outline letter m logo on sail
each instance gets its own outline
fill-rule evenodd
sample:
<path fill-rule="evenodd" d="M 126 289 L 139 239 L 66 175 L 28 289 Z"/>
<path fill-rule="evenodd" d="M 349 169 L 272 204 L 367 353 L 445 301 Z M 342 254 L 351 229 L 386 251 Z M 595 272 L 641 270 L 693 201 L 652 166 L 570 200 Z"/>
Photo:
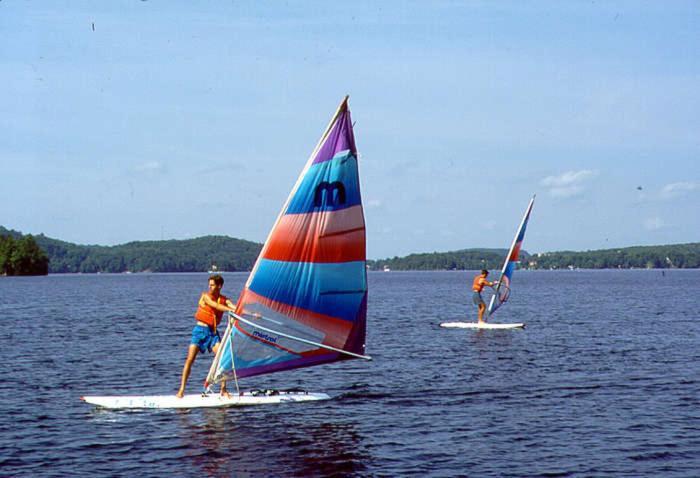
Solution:
<path fill-rule="evenodd" d="M 346 150 L 337 154 L 331 159 L 311 165 L 294 192 L 285 214 L 316 213 L 322 211 L 335 211 L 361 205 L 361 200 L 358 173 L 357 159 L 351 152 Z"/>
<path fill-rule="evenodd" d="M 337 207 L 344 205 L 346 202 L 346 194 L 345 187 L 341 181 L 335 181 L 330 183 L 325 181 L 318 184 L 315 190 L 314 197 L 314 207 L 321 207 L 325 204 L 326 205 Z"/>

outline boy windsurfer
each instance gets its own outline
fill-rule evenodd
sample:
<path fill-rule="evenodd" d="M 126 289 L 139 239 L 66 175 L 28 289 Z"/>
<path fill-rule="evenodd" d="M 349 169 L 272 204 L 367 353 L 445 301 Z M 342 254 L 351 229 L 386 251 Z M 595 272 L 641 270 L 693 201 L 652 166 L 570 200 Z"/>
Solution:
<path fill-rule="evenodd" d="M 209 277 L 208 286 L 208 291 L 201 294 L 195 315 L 196 323 L 193 329 L 187 356 L 183 369 L 180 387 L 176 395 L 179 399 L 183 397 L 187 381 L 193 364 L 198 353 L 208 351 L 216 354 L 221 344 L 221 339 L 218 333 L 217 328 L 225 311 L 235 311 L 236 307 L 230 300 L 220 292 L 224 282 L 223 276 L 216 274 Z M 225 382 L 221 382 L 221 395 L 230 396 L 226 391 Z"/>
<path fill-rule="evenodd" d="M 483 315 L 486 309 L 486 305 L 481 295 L 484 286 L 494 287 L 498 282 L 491 282 L 486 279 L 489 273 L 487 269 L 482 269 L 481 274 L 475 277 L 472 284 L 473 296 L 473 303 L 478 306 L 478 323 L 481 324 L 485 323 L 483 319 Z"/>

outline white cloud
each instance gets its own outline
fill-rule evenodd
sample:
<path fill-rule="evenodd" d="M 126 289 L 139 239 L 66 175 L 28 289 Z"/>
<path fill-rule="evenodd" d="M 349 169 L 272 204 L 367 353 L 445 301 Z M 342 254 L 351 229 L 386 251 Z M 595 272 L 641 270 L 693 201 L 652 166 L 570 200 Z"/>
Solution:
<path fill-rule="evenodd" d="M 551 196 L 564 198 L 576 196 L 582 194 L 585 189 L 585 182 L 597 176 L 599 172 L 592 170 L 581 170 L 579 171 L 569 171 L 556 176 L 548 176 L 541 181 L 541 185 L 547 187 Z"/>
<path fill-rule="evenodd" d="M 700 190 L 700 182 L 678 182 L 672 183 L 666 185 L 662 188 L 661 195 L 662 198 L 673 198 L 678 197 L 684 195 L 693 191 Z"/>
<path fill-rule="evenodd" d="M 662 218 L 658 217 L 653 217 L 645 220 L 644 225 L 644 227 L 648 230 L 657 230 L 661 229 L 666 226 L 666 225 Z"/>

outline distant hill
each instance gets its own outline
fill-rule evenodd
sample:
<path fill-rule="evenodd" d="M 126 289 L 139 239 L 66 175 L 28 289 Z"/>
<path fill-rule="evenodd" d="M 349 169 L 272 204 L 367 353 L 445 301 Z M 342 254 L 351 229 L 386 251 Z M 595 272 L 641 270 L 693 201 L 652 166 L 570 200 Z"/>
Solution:
<path fill-rule="evenodd" d="M 186 240 L 140 241 L 114 246 L 79 245 L 50 238 L 41 234 L 33 237 L 34 241 L 49 257 L 49 273 L 92 272 L 206 272 L 214 263 L 221 271 L 250 271 L 262 247 L 259 243 L 222 236 L 208 236 Z M 642 246 L 578 252 L 572 251 L 562 251 L 531 254 L 524 250 L 520 252 L 521 268 L 536 269 L 555 269 L 578 268 L 598 269 L 611 268 L 700 268 L 700 243 L 670 245 Z M 507 253 L 506 249 L 473 248 L 447 252 L 417 253 L 406 256 L 366 261 L 370 270 L 459 270 L 500 269 Z M 22 233 L 0 226 L 0 236 L 10 236 L 17 241 L 25 237 Z"/>
<path fill-rule="evenodd" d="M 565 251 L 540 253 L 532 255 L 521 249 L 520 254 L 520 267 L 530 269 L 563 269 L 584 268 L 588 269 L 631 268 L 700 268 L 700 243 L 651 246 L 640 246 L 579 252 Z M 476 270 L 484 268 L 498 271 L 503 266 L 507 249 L 466 249 L 457 251 L 417 254 L 367 262 L 372 270 L 381 270 L 386 267 L 392 270 Z"/>
<path fill-rule="evenodd" d="M 114 246 L 79 245 L 51 238 L 41 234 L 33 237 L 37 244 L 49 256 L 49 273 L 62 273 L 81 272 L 85 273 L 104 272 L 144 272 L 206 272 L 214 263 L 220 271 L 247 271 L 251 269 L 263 245 L 254 242 L 222 236 L 208 236 L 187 240 L 140 241 Z M 22 238 L 24 234 L 0 226 L 0 236 L 8 235 L 16 239 Z"/>
<path fill-rule="evenodd" d="M 565 251 L 541 253 L 530 258 L 528 266 L 532 268 L 545 269 L 580 268 L 595 269 L 618 268 L 700 268 L 700 243 L 688 243 L 684 244 L 649 246 L 640 246 L 579 252 Z"/>
<path fill-rule="evenodd" d="M 367 261 L 371 270 L 382 270 L 386 267 L 392 270 L 466 270 L 493 269 L 500 269 L 508 249 L 493 249 L 475 248 L 446 252 L 440 252 L 412 254 L 404 257 L 397 257 L 380 260 Z M 531 255 L 522 249 L 520 253 L 521 260 L 526 261 Z"/>

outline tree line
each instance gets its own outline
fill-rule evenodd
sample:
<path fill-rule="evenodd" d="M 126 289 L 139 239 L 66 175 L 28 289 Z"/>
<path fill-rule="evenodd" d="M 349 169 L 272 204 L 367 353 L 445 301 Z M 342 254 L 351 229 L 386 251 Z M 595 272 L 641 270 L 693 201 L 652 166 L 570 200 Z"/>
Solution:
<path fill-rule="evenodd" d="M 642 246 L 612 249 L 577 252 L 567 251 L 542 253 L 530 258 L 529 267 L 543 269 L 582 268 L 589 269 L 623 268 L 700 268 L 700 243 L 688 243 L 684 244 L 654 246 Z"/>
<path fill-rule="evenodd" d="M 110 273 L 133 272 L 206 272 L 215 266 L 218 271 L 250 271 L 261 249 L 262 244 L 223 236 L 208 236 L 187 240 L 140 241 L 113 246 L 79 245 L 54 239 L 41 234 L 34 237 L 36 243 L 48 256 L 48 273 L 94 273 L 101 272 Z M 9 230 L 0 226 L 0 235 L 17 238 L 27 237 L 16 231 Z"/>
<path fill-rule="evenodd" d="M 220 271 L 247 271 L 251 269 L 261 249 L 261 244 L 222 236 L 206 236 L 189 240 L 140 241 L 114 246 L 79 246 L 74 244 L 46 242 L 46 248 L 50 258 L 50 272 L 80 272 L 84 273 L 111 272 L 205 272 L 214 268 Z"/>
<path fill-rule="evenodd" d="M 407 256 L 367 261 L 370 270 L 382 270 L 386 268 L 392 270 L 468 270 L 491 269 L 501 269 L 507 250 L 503 249 L 465 249 L 456 251 L 411 254 Z M 521 258 L 530 256 L 526 251 L 520 251 Z"/>
<path fill-rule="evenodd" d="M 44 275 L 48 274 L 49 266 L 49 259 L 46 254 L 37 244 L 33 236 L 27 235 L 17 239 L 9 235 L 0 235 L 0 275 L 11 276 L 18 275 Z"/>
<path fill-rule="evenodd" d="M 143 272 L 206 272 L 214 266 L 220 271 L 250 271 L 262 247 L 259 243 L 222 236 L 208 236 L 187 240 L 141 241 L 114 246 L 79 245 L 50 238 L 43 235 L 33 236 L 0 227 L 0 275 L 19 275 L 52 273 Z M 643 246 L 579 252 L 565 251 L 530 254 L 523 249 L 520 253 L 520 268 L 535 269 L 566 269 L 579 268 L 594 269 L 617 268 L 700 268 L 700 243 L 654 246 Z M 507 253 L 507 249 L 489 249 L 480 248 L 455 251 L 411 254 L 407 256 L 367 261 L 368 268 L 372 270 L 477 270 L 481 269 L 500 270 Z"/>
<path fill-rule="evenodd" d="M 683 244 L 654 246 L 640 246 L 612 249 L 577 252 L 571 251 L 550 252 L 534 254 L 521 250 L 519 269 L 558 269 L 663 268 L 700 268 L 700 243 Z M 500 270 L 504 262 L 507 249 L 466 249 L 456 251 L 419 254 L 368 261 L 368 265 L 371 270 L 382 270 L 386 268 L 393 270 L 477 270 L 481 269 Z"/>

